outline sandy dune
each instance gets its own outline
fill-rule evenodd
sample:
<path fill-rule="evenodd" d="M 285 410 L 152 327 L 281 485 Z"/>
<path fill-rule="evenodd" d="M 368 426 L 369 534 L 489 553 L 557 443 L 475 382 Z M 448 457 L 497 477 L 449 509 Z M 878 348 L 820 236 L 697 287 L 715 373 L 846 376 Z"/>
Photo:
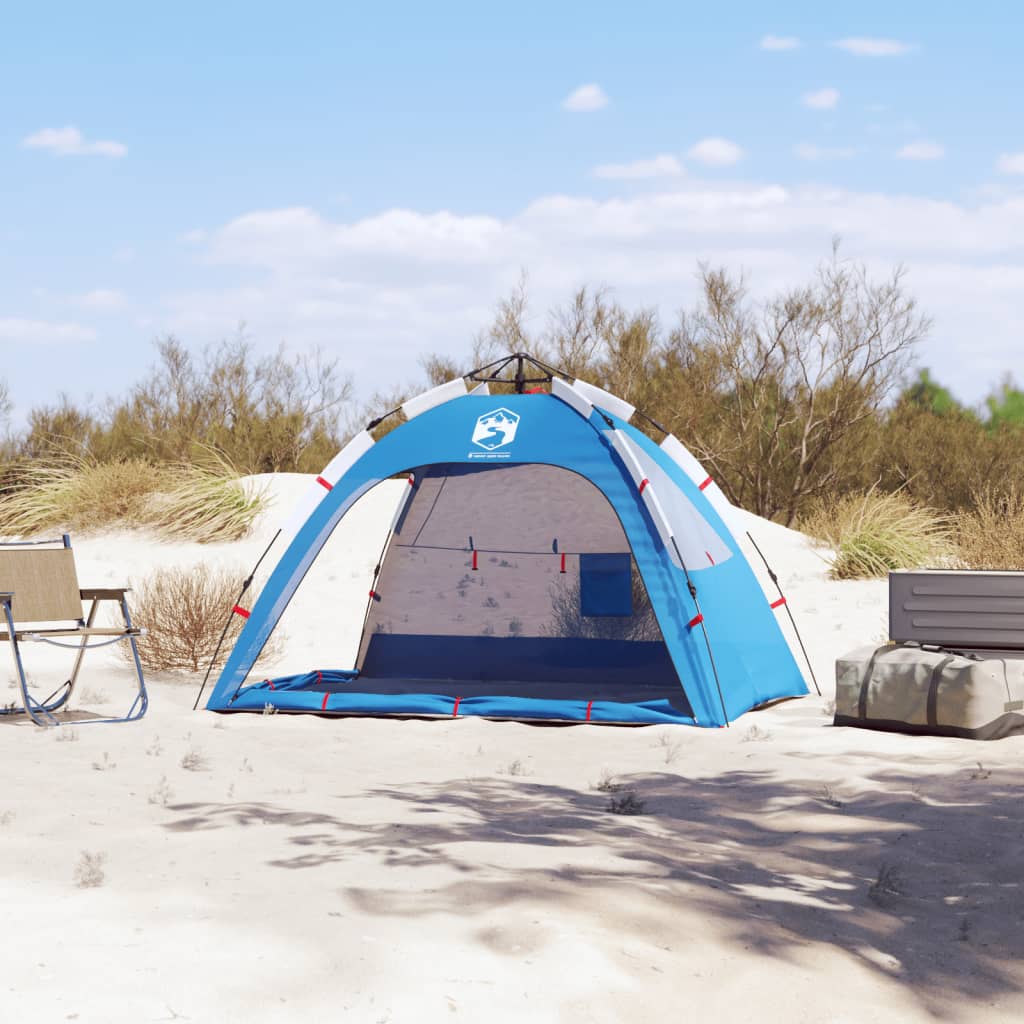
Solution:
<path fill-rule="evenodd" d="M 993 743 L 895 736 L 832 727 L 826 711 L 835 655 L 885 634 L 884 583 L 829 583 L 821 560 L 801 536 L 751 517 L 751 528 L 790 595 L 825 694 L 746 715 L 729 729 L 544 727 L 466 719 L 430 722 L 192 713 L 198 679 L 152 679 L 150 713 L 141 723 L 39 730 L 27 723 L 0 722 L 0 981 L 4 1021 L 519 1021 L 745 1021 L 794 1022 L 1017 1021 L 1024 1016 L 1022 736 Z M 290 671 L 352 662 L 367 584 L 397 491 L 387 487 L 368 495 L 311 573 L 286 617 L 280 667 Z M 201 559 L 248 569 L 307 478 L 270 480 L 279 505 L 245 543 L 200 548 L 121 533 L 77 540 L 82 584 L 110 584 Z M 102 650 L 85 663 L 84 697 L 108 711 L 130 694 L 130 672 Z M 31 647 L 25 656 L 40 689 L 62 678 L 60 653 Z M 601 779 L 634 790 L 646 813 L 612 815 Z M 102 861 L 86 887 L 84 853 Z"/>

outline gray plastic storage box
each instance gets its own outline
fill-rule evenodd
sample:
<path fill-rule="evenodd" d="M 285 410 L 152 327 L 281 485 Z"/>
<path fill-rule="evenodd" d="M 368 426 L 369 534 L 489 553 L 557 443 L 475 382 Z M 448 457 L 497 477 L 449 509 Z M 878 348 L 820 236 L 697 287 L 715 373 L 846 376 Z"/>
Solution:
<path fill-rule="evenodd" d="M 889 637 L 895 642 L 933 645 L 945 648 L 1002 651 L 1024 651 L 1024 572 L 920 570 L 891 572 L 889 576 Z"/>

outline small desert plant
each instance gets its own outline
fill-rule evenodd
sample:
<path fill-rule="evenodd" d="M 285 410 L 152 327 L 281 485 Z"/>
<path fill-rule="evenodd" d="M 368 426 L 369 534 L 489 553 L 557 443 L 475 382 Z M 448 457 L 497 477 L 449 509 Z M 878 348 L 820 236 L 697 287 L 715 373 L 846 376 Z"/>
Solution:
<path fill-rule="evenodd" d="M 974 495 L 974 509 L 960 515 L 956 523 L 959 560 L 966 569 L 1024 570 L 1024 494 L 1014 488 L 1001 494 L 989 488 Z"/>
<path fill-rule="evenodd" d="M 498 774 L 506 774 L 510 776 L 521 776 L 530 774 L 521 760 L 517 758 L 511 761 L 507 766 L 498 769 Z"/>
<path fill-rule="evenodd" d="M 208 763 L 202 752 L 196 748 L 192 748 L 181 759 L 180 766 L 184 769 L 190 771 L 200 771 L 205 769 Z"/>
<path fill-rule="evenodd" d="M 55 742 L 77 742 L 79 739 L 79 734 L 77 730 L 69 726 L 63 726 L 54 733 Z"/>
<path fill-rule="evenodd" d="M 905 887 L 902 877 L 895 867 L 885 863 L 881 863 L 876 877 L 869 887 L 868 896 L 873 902 L 880 903 L 885 902 L 888 897 L 905 895 Z"/>
<path fill-rule="evenodd" d="M 821 799 L 828 805 L 834 808 L 839 809 L 844 806 L 844 801 L 839 798 L 833 787 L 828 784 L 823 784 L 821 792 Z"/>
<path fill-rule="evenodd" d="M 262 712 L 264 716 L 277 714 L 278 710 L 276 706 L 269 702 L 264 704 Z"/>
<path fill-rule="evenodd" d="M 95 852 L 83 851 L 74 871 L 73 877 L 76 885 L 81 888 L 88 888 L 101 886 L 105 880 L 105 874 L 103 867 L 106 860 L 106 854 L 102 852 Z"/>
<path fill-rule="evenodd" d="M 828 717 L 834 716 L 836 709 L 836 702 L 834 698 L 830 698 L 825 701 L 822 707 L 822 714 Z"/>
<path fill-rule="evenodd" d="M 890 570 L 919 567 L 949 561 L 953 549 L 949 518 L 929 508 L 916 505 L 903 493 L 882 493 L 871 490 L 865 493 L 847 495 L 821 503 L 801 524 L 802 531 L 833 549 L 829 575 L 834 579 L 884 577 Z"/>
<path fill-rule="evenodd" d="M 156 757 L 164 752 L 158 735 L 156 735 L 144 752 L 148 756 Z"/>
<path fill-rule="evenodd" d="M 630 789 L 611 797 L 606 808 L 609 812 L 620 815 L 642 815 L 645 811 L 646 805 L 644 801 L 638 797 L 635 791 Z"/>
<path fill-rule="evenodd" d="M 663 760 L 666 765 L 674 763 L 678 758 L 682 750 L 683 745 L 681 741 L 675 739 L 666 734 L 661 734 L 658 739 L 657 746 L 663 750 Z"/>
<path fill-rule="evenodd" d="M 99 771 L 105 771 L 113 769 L 117 767 L 116 763 L 111 760 L 109 752 L 104 751 L 100 761 L 95 761 L 91 764 L 93 769 Z"/>
<path fill-rule="evenodd" d="M 755 724 L 750 726 L 742 738 L 740 742 L 751 742 L 764 741 L 770 739 L 772 735 L 770 731 L 761 728 Z"/>
<path fill-rule="evenodd" d="M 85 687 L 77 694 L 76 703 L 80 705 L 102 705 L 109 702 L 109 696 L 105 691 L 91 688 L 92 687 Z"/>
<path fill-rule="evenodd" d="M 15 816 L 13 811 L 8 810 L 0 813 L 0 826 L 4 826 L 8 825 L 13 821 Z"/>
<path fill-rule="evenodd" d="M 173 799 L 173 793 L 166 776 L 162 776 L 154 791 L 147 798 L 149 803 L 162 806 L 167 806 L 171 799 Z"/>
<path fill-rule="evenodd" d="M 981 761 L 976 762 L 977 768 L 970 771 L 969 777 L 973 780 L 984 780 L 989 778 L 992 773 L 990 769 L 986 769 Z"/>
<path fill-rule="evenodd" d="M 205 667 L 214 655 L 226 620 L 230 617 L 227 634 L 218 654 L 222 662 L 242 628 L 243 618 L 230 613 L 237 600 L 243 572 L 212 568 L 202 562 L 191 567 L 167 568 L 145 578 L 136 586 L 131 603 L 134 624 L 148 632 L 136 642 L 143 668 L 152 671 L 180 670 L 196 672 Z M 118 652 L 126 659 L 131 657 L 131 650 L 122 643 Z M 277 649 L 273 642 L 264 649 L 264 656 L 271 656 Z"/>
<path fill-rule="evenodd" d="M 594 789 L 600 792 L 609 793 L 614 793 L 619 792 L 623 788 L 622 784 L 614 781 L 614 775 L 606 769 L 604 769 L 598 779 L 593 785 Z"/>

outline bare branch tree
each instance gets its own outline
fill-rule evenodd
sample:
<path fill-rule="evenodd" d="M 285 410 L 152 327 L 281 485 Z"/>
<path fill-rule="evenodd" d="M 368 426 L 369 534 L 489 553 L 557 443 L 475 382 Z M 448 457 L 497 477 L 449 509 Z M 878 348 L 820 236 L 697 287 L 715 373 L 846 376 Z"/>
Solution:
<path fill-rule="evenodd" d="M 886 280 L 874 281 L 863 266 L 846 263 L 834 253 L 809 284 L 762 302 L 752 301 L 742 280 L 731 277 L 725 270 L 701 267 L 702 301 L 695 312 L 683 316 L 665 348 L 663 370 L 668 372 L 674 386 L 662 387 L 663 416 L 679 427 L 733 502 L 758 513 L 790 524 L 807 501 L 835 487 L 857 459 L 856 447 L 861 427 L 872 419 L 902 382 L 915 346 L 931 326 L 904 289 L 904 270 L 898 266 Z"/>

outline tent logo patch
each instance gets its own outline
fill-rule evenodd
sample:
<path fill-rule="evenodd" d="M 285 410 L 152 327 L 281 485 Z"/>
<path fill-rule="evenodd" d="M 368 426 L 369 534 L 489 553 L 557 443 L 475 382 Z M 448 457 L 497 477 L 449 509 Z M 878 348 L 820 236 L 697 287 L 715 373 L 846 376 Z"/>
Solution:
<path fill-rule="evenodd" d="M 500 408 L 482 415 L 477 419 L 472 436 L 472 443 L 488 451 L 493 451 L 511 444 L 515 438 L 520 420 L 520 416 L 505 408 Z"/>

